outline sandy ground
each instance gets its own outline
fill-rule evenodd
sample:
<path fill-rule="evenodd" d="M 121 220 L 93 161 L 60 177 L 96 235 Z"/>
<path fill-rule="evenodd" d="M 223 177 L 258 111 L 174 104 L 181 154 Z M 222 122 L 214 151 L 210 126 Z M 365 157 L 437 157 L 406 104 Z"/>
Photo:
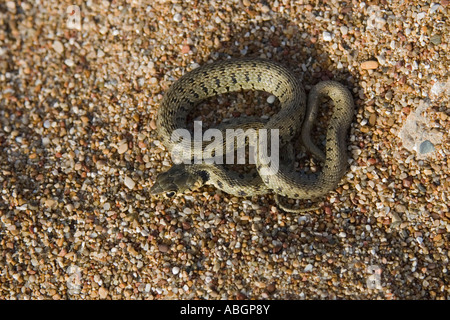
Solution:
<path fill-rule="evenodd" d="M 0 7 L 0 299 L 449 299 L 449 135 L 449 1 L 259 1 L 16 1 L 1 1 Z M 338 188 L 328 194 L 320 209 L 299 216 L 278 209 L 271 194 L 250 198 L 232 197 L 211 187 L 170 199 L 148 195 L 158 173 L 171 167 L 171 158 L 156 134 L 156 117 L 163 94 L 180 76 L 204 63 L 242 56 L 266 58 L 281 62 L 301 78 L 307 91 L 321 80 L 332 79 L 347 85 L 355 100 L 355 114 L 348 138 L 349 169 Z M 199 115 L 212 121 L 260 111 L 271 114 L 266 99 L 240 94 L 235 99 L 220 98 Z M 317 170 L 317 163 L 304 156 L 298 148 L 298 166 Z M 319 118 L 317 138 L 324 132 Z"/>

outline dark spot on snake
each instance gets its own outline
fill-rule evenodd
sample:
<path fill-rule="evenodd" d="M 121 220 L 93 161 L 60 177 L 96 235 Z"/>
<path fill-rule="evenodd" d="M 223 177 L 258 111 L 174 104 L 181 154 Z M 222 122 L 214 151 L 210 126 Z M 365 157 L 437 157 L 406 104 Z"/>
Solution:
<path fill-rule="evenodd" d="M 199 97 L 198 93 L 197 93 L 193 90 L 191 88 L 190 92 L 197 100 Z"/>
<path fill-rule="evenodd" d="M 261 74 L 258 74 L 257 79 L 258 82 L 261 82 L 262 81 Z"/>
<path fill-rule="evenodd" d="M 239 178 L 244 179 L 244 175 L 243 174 L 239 174 Z"/>
<path fill-rule="evenodd" d="M 276 86 L 275 91 L 276 92 L 279 90 L 281 83 L 282 82 L 278 82 Z"/>
<path fill-rule="evenodd" d="M 217 181 L 217 186 L 218 184 L 219 188 L 223 188 L 223 183 L 221 181 Z"/>
<path fill-rule="evenodd" d="M 279 187 L 278 186 L 277 191 L 281 193 L 283 191 L 281 187 Z"/>
<path fill-rule="evenodd" d="M 215 82 L 218 88 L 219 86 L 220 88 L 220 79 L 219 78 L 215 78 Z"/>
<path fill-rule="evenodd" d="M 208 90 L 207 87 L 203 86 L 201 87 L 203 91 L 207 94 L 208 94 Z"/>
<path fill-rule="evenodd" d="M 239 191 L 238 194 L 240 196 L 246 196 L 247 195 L 246 192 L 242 191 Z"/>
<path fill-rule="evenodd" d="M 231 79 L 234 85 L 235 84 L 237 83 L 237 80 L 235 76 L 231 76 Z"/>
<path fill-rule="evenodd" d="M 294 129 L 292 126 L 289 130 L 289 135 L 292 136 L 294 135 Z"/>
<path fill-rule="evenodd" d="M 294 193 L 294 197 L 299 197 L 299 194 L 296 193 L 295 195 Z"/>
<path fill-rule="evenodd" d="M 204 170 L 201 170 L 196 173 L 201 177 L 201 178 L 203 182 L 204 183 L 205 183 L 209 180 L 210 176 L 208 172 Z"/>

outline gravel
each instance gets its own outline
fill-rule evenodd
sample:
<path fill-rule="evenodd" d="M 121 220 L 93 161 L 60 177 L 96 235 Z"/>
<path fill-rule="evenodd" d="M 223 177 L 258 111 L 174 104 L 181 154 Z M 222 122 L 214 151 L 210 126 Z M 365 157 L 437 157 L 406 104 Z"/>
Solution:
<path fill-rule="evenodd" d="M 81 6 L 80 29 L 66 12 L 72 1 L 8 1 L 0 6 L 0 297 L 4 299 L 410 299 L 450 299 L 448 276 L 450 219 L 449 138 L 449 1 L 295 1 L 291 0 L 261 1 L 242 0 L 201 2 L 195 1 L 85 1 Z M 327 195 L 320 209 L 300 216 L 278 210 L 272 195 L 247 198 L 234 197 L 208 187 L 169 199 L 148 195 L 158 173 L 171 167 L 171 157 L 157 138 L 155 120 L 162 97 L 177 78 L 207 62 L 242 56 L 264 57 L 283 63 L 302 79 L 307 91 L 319 81 L 333 79 L 349 87 L 355 99 L 355 115 L 348 137 L 349 168 L 338 188 Z M 263 95 L 239 93 L 231 97 L 223 96 L 201 106 L 196 116 L 209 123 L 244 114 L 271 117 L 276 111 L 277 103 Z M 320 170 L 320 165 L 302 154 L 298 144 L 298 168 Z M 325 131 L 326 110 L 321 111 L 314 134 L 319 140 Z"/>

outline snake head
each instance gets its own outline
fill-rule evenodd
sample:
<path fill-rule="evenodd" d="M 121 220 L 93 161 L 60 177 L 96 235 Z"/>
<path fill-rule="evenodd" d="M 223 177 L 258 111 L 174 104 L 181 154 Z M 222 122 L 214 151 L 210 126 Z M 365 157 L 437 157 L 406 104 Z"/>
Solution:
<path fill-rule="evenodd" d="M 169 170 L 158 175 L 154 184 L 150 190 L 151 195 L 161 194 L 165 193 L 167 197 L 171 198 L 178 193 L 182 193 L 188 190 L 194 190 L 198 188 L 204 184 L 205 180 L 201 173 L 191 170 L 189 170 L 189 166 L 184 164 L 177 164 L 172 166 Z"/>

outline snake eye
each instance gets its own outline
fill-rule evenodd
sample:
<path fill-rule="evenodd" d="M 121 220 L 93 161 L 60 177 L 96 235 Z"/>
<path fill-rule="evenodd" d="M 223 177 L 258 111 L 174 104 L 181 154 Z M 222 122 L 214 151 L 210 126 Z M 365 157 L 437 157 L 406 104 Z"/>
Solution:
<path fill-rule="evenodd" d="M 168 193 L 167 191 L 166 196 L 170 198 L 174 196 L 175 194 L 175 192 L 173 191 L 169 192 Z"/>

